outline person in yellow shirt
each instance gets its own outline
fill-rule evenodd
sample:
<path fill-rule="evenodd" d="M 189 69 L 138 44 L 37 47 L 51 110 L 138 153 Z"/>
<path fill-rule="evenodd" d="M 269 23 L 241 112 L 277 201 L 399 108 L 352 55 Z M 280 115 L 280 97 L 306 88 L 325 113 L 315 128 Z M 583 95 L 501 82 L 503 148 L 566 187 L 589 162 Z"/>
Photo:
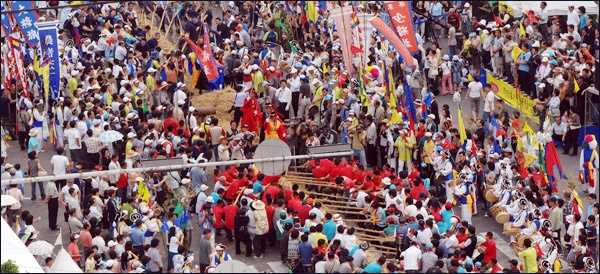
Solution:
<path fill-rule="evenodd" d="M 154 77 L 154 74 L 156 71 L 157 70 L 152 67 L 151 66 L 148 70 L 148 74 L 146 77 L 145 83 L 148 91 L 155 91 L 156 85 L 156 81 Z"/>
<path fill-rule="evenodd" d="M 75 90 L 77 89 L 78 83 L 78 77 L 80 72 L 76 70 L 72 70 L 74 71 L 71 71 L 71 77 L 68 79 L 67 84 L 67 94 L 71 99 L 72 100 L 73 99 L 75 94 Z"/>
<path fill-rule="evenodd" d="M 532 243 L 531 239 L 525 239 L 524 241 L 524 245 L 525 249 L 522 251 L 518 253 L 519 258 L 521 262 L 521 268 L 523 272 L 530 273 L 537 273 L 538 271 L 537 260 L 537 254 L 536 250 L 532 247 Z"/>
<path fill-rule="evenodd" d="M 313 248 L 314 249 L 318 247 L 318 243 L 320 239 L 323 239 L 325 242 L 327 247 L 327 239 L 326 235 L 322 233 L 323 227 L 323 225 L 322 224 L 318 224 L 315 226 L 310 228 L 311 232 L 314 228 L 314 232 L 311 233 L 312 237 L 309 237 L 311 244 L 311 245 Z"/>
<path fill-rule="evenodd" d="M 263 74 L 258 65 L 255 64 L 250 67 L 252 71 L 251 75 L 253 87 L 256 90 L 257 94 L 261 94 L 263 92 L 264 88 L 263 84 L 264 80 Z"/>
<path fill-rule="evenodd" d="M 136 133 L 132 131 L 127 134 L 127 141 L 125 145 L 125 150 L 126 158 L 127 168 L 132 168 L 136 157 L 138 157 L 138 153 L 134 150 L 133 145 L 133 139 L 137 137 Z"/>
<path fill-rule="evenodd" d="M 433 163 L 431 156 L 432 155 L 433 155 L 435 145 L 431 137 L 432 137 L 432 133 L 430 132 L 425 132 L 425 137 L 423 141 L 421 159 L 423 159 L 423 162 L 430 165 Z"/>
<path fill-rule="evenodd" d="M 395 144 L 397 148 L 398 152 L 398 172 L 404 170 L 405 165 L 408 171 L 410 167 L 412 156 L 412 152 L 416 142 L 414 135 L 409 133 L 405 128 L 400 131 L 400 136 L 396 139 Z"/>

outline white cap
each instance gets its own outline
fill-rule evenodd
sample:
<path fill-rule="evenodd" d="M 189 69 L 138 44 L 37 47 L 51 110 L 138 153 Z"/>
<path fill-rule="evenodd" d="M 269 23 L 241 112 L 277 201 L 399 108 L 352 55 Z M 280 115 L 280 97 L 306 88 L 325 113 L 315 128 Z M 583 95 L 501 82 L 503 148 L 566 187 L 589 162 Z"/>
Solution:
<path fill-rule="evenodd" d="M 178 88 L 184 87 L 187 85 L 185 84 L 186 83 L 178 82 L 176 86 Z"/>
<path fill-rule="evenodd" d="M 137 136 L 134 132 L 130 132 L 127 134 L 127 138 L 135 138 Z"/>
<path fill-rule="evenodd" d="M 117 242 L 116 242 L 112 240 L 110 240 L 107 245 L 110 249 L 111 248 L 117 245 Z"/>
<path fill-rule="evenodd" d="M 185 185 L 190 183 L 192 181 L 188 178 L 185 178 L 181 180 L 181 184 Z"/>
<path fill-rule="evenodd" d="M 258 70 L 259 68 L 260 67 L 256 64 L 254 64 L 251 66 L 251 70 Z"/>
<path fill-rule="evenodd" d="M 155 71 L 157 70 L 152 67 L 151 66 L 148 70 L 149 73 L 152 73 L 157 72 Z"/>
<path fill-rule="evenodd" d="M 71 76 L 77 76 L 79 73 L 79 71 L 75 69 L 76 70 L 72 70 L 71 72 Z"/>
<path fill-rule="evenodd" d="M 544 56 L 541 61 L 544 62 L 548 62 L 549 60 L 547 56 Z"/>
<path fill-rule="evenodd" d="M 465 8 L 469 8 L 470 7 L 470 3 L 465 3 L 464 6 Z"/>
<path fill-rule="evenodd" d="M 202 184 L 200 187 L 201 192 L 202 191 L 205 191 L 209 189 L 209 188 L 206 184 Z"/>

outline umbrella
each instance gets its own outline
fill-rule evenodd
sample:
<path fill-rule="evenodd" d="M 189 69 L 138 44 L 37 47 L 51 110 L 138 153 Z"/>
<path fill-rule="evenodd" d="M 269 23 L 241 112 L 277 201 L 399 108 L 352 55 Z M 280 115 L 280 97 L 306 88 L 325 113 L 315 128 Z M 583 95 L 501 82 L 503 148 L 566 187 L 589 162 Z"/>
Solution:
<path fill-rule="evenodd" d="M 106 143 L 112 143 L 116 141 L 121 140 L 123 139 L 124 135 L 117 131 L 113 130 L 109 130 L 100 134 L 99 138 L 101 142 Z"/>
<path fill-rule="evenodd" d="M 0 206 L 3 207 L 8 206 L 12 206 L 12 205 L 17 203 L 18 201 L 13 197 L 9 195 L 1 195 L 0 198 L 1 204 Z"/>
<path fill-rule="evenodd" d="M 31 253 L 36 256 L 43 256 L 52 254 L 54 247 L 53 245 L 46 241 L 40 240 L 33 242 L 29 244 L 28 248 Z"/>
<path fill-rule="evenodd" d="M 256 269 L 238 260 L 231 260 L 220 264 L 216 267 L 214 273 L 243 273 L 245 272 L 250 273 L 257 272 Z"/>

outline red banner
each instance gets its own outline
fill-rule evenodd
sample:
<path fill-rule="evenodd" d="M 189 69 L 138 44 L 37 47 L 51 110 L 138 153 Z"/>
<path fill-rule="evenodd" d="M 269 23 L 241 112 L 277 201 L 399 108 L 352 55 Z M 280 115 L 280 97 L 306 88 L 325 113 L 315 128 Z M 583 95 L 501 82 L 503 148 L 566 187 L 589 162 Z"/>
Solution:
<path fill-rule="evenodd" d="M 385 6 L 391 18 L 392 24 L 398 36 L 402 42 L 409 51 L 413 53 L 417 51 L 417 44 L 413 26 L 412 18 L 410 14 L 409 6 L 408 2 L 404 1 L 386 1 Z"/>

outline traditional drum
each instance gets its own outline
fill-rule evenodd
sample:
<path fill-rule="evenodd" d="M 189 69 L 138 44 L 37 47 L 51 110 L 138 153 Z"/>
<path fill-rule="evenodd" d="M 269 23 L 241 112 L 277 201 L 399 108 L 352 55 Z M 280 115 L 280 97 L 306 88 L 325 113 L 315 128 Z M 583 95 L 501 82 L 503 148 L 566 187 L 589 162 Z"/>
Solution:
<path fill-rule="evenodd" d="M 531 237 L 527 235 L 519 233 L 516 237 L 516 243 L 517 243 L 516 247 L 517 251 L 520 251 L 524 249 L 525 248 L 524 243 L 525 239 L 530 239 L 531 241 Z"/>
<path fill-rule="evenodd" d="M 504 209 L 499 205 L 495 205 L 490 208 L 490 213 L 493 218 L 495 218 L 497 214 L 501 212 Z"/>
<path fill-rule="evenodd" d="M 495 216 L 495 220 L 500 224 L 504 224 L 509 222 L 510 220 L 510 216 L 503 208 L 502 211 L 501 211 Z"/>
<path fill-rule="evenodd" d="M 519 229 L 521 228 L 515 227 L 509 223 L 504 223 L 503 226 L 503 234 L 515 236 L 519 235 L 521 230 Z"/>
<path fill-rule="evenodd" d="M 498 197 L 494 194 L 493 189 L 489 188 L 485 193 L 485 197 L 486 201 L 491 202 L 489 203 L 494 203 L 498 202 Z"/>

